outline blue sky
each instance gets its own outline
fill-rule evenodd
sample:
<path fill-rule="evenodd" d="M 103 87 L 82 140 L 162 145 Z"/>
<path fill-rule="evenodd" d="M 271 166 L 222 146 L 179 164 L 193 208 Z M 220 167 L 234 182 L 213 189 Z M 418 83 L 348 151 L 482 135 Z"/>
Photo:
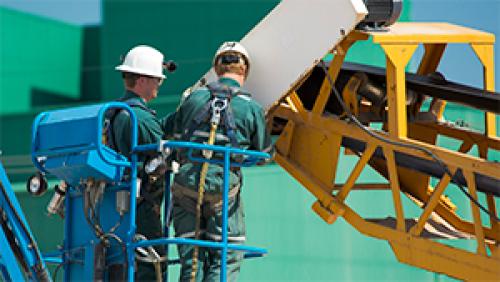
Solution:
<path fill-rule="evenodd" d="M 96 25 L 101 23 L 101 0 L 0 0 L 0 6 L 11 8 L 17 10 L 58 20 L 68 23 L 79 25 Z"/>

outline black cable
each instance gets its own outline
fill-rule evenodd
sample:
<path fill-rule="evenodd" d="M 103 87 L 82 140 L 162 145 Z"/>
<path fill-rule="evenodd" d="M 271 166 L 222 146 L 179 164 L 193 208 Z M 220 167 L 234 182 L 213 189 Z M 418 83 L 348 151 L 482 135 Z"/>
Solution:
<path fill-rule="evenodd" d="M 389 144 L 401 147 L 405 147 L 423 152 L 431 157 L 443 170 L 452 180 L 454 177 L 446 164 L 437 156 L 431 151 L 426 148 L 420 147 L 416 145 L 403 143 L 401 142 L 391 140 L 379 135 L 371 130 L 365 126 L 352 114 L 350 110 L 345 104 L 341 96 L 336 88 L 333 80 L 329 73 L 325 62 L 321 61 L 319 64 L 323 70 L 329 82 L 330 86 L 332 90 L 339 102 L 344 111 L 348 115 L 348 119 L 352 121 L 355 125 L 361 129 L 366 133 L 372 137 Z M 469 194 L 461 184 L 457 181 L 455 182 L 461 191 L 477 206 L 484 212 L 497 221 L 500 221 L 500 219 L 497 215 L 492 213 L 487 209 L 480 203 Z"/>
<path fill-rule="evenodd" d="M 89 216 L 89 212 L 91 208 L 90 205 L 90 192 L 88 187 L 86 187 L 86 189 L 83 193 L 82 197 L 84 202 L 83 206 L 84 212 L 84 216 L 88 224 L 91 226 L 94 231 L 97 238 L 100 238 L 104 233 L 100 227 L 92 221 L 91 217 Z"/>
<path fill-rule="evenodd" d="M 93 188 L 98 190 L 96 192 L 100 193 L 97 198 L 93 201 L 91 205 L 92 219 L 94 219 L 97 226 L 99 226 L 100 230 L 104 233 L 103 228 L 101 224 L 100 217 L 101 212 L 100 211 L 101 203 L 103 199 L 104 195 L 104 191 L 105 187 L 100 188 L 102 187 L 100 186 L 104 184 L 98 182 L 97 187 Z M 111 234 L 114 231 L 110 231 Z"/>
<path fill-rule="evenodd" d="M 123 219 L 123 215 L 120 215 L 119 221 L 106 233 L 104 232 L 99 223 L 99 217 L 100 211 L 99 207 L 95 207 L 91 202 L 90 195 L 90 187 L 85 187 L 85 190 L 82 195 L 84 203 L 83 206 L 85 218 L 87 222 L 94 231 L 97 238 L 98 238 L 106 244 L 110 244 L 107 238 L 111 238 L 118 242 L 121 248 L 121 251 L 124 256 L 124 262 L 125 266 L 124 271 L 125 278 L 128 272 L 128 262 L 127 249 L 123 241 L 117 235 L 113 233 L 121 224 Z M 94 222 L 96 219 L 98 223 Z"/>
<path fill-rule="evenodd" d="M 119 218 L 118 222 L 112 227 L 110 229 L 106 234 L 114 234 L 114 233 L 118 228 L 121 224 L 123 220 L 123 215 L 120 215 Z"/>
<path fill-rule="evenodd" d="M 100 216 L 100 203 L 98 202 L 91 201 L 91 207 L 90 205 L 91 211 L 91 218 L 95 223 L 98 226 L 103 226 L 101 225 Z M 103 228 L 101 227 L 100 229 L 102 230 Z"/>
<path fill-rule="evenodd" d="M 65 263 L 61 263 L 57 265 L 55 269 L 53 274 L 52 275 L 52 281 L 56 282 L 57 276 L 57 275 L 59 271 L 63 265 Z"/>

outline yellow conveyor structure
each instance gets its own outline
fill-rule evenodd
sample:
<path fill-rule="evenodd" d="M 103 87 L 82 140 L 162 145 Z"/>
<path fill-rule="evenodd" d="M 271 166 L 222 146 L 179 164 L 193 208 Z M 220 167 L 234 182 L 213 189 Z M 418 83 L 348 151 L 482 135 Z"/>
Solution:
<path fill-rule="evenodd" d="M 496 204 L 500 189 L 500 164 L 488 158 L 489 153 L 500 150 L 500 139 L 496 136 L 495 113 L 484 111 L 485 132 L 481 133 L 452 125 L 441 120 L 447 101 L 434 97 L 428 112 L 420 112 L 425 95 L 409 102 L 408 96 L 406 67 L 418 46 L 422 45 L 425 49 L 416 74 L 423 76 L 435 73 L 448 44 L 468 44 L 481 63 L 484 76 L 484 95 L 494 95 L 494 80 L 494 35 L 484 32 L 446 23 L 396 23 L 386 32 L 350 31 L 332 50 L 333 58 L 325 68 L 329 75 L 322 74 L 317 87 L 304 87 L 313 80 L 318 81 L 318 67 L 311 69 L 291 85 L 290 89 L 266 112 L 277 138 L 275 161 L 280 165 L 318 199 L 311 208 L 330 225 L 340 216 L 360 232 L 368 236 L 388 241 L 400 262 L 463 280 L 500 281 L 500 226 Z M 382 84 L 386 102 L 379 110 L 382 127 L 373 127 L 374 120 L 363 114 L 371 111 L 375 103 L 357 95 L 362 83 L 361 76 L 353 76 L 336 95 L 331 85 L 337 85 L 346 55 L 352 45 L 371 38 L 374 43 L 380 45 L 386 56 L 385 78 Z M 370 189 L 386 189 L 394 207 L 393 219 L 375 220 L 362 217 L 345 202 L 353 190 L 364 191 Z M 335 179 L 342 146 L 345 152 L 358 155 L 359 159 L 344 184 L 336 184 Z M 469 197 L 464 206 L 457 206 L 444 196 L 445 191 L 458 182 Z M 370 166 L 388 180 L 384 183 L 362 184 L 356 182 L 363 170 Z M 332 112 L 328 105 L 337 101 L 340 95 L 351 111 L 369 130 L 364 129 L 354 123 L 346 111 Z M 468 238 L 476 241 L 477 248 L 473 251 L 445 244 L 443 238 Z M 421 215 L 415 219 L 406 219 L 402 203 L 404 195 L 421 208 Z M 440 135 L 460 141 L 460 145 L 456 151 L 440 147 L 435 143 Z M 467 209 L 473 215 L 468 219 L 459 217 L 457 209 Z M 476 145 L 479 153 L 476 157 L 468 152 Z M 437 185 L 431 185 L 431 176 L 438 178 Z M 475 202 L 480 202 L 487 213 Z M 431 230 L 442 230 L 437 234 Z"/>

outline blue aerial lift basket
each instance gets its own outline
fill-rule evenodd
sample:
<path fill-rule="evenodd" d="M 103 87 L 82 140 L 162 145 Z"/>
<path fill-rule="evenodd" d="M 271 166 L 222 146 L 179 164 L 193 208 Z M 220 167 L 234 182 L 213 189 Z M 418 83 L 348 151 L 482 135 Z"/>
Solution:
<path fill-rule="evenodd" d="M 37 116 L 33 125 L 33 134 L 32 147 L 33 161 L 37 168 L 64 180 L 71 186 L 77 186 L 81 179 L 91 178 L 108 182 L 118 182 L 123 175 L 124 166 L 117 166 L 106 160 L 115 160 L 121 162 L 128 161 L 124 156 L 118 154 L 113 150 L 101 144 L 103 118 L 106 110 L 113 106 L 108 103 L 108 106 L 96 105 L 45 112 Z"/>
<path fill-rule="evenodd" d="M 135 253 L 138 248 L 148 249 L 154 245 L 166 245 L 187 244 L 222 250 L 221 281 L 226 281 L 227 251 L 234 250 L 245 252 L 245 257 L 256 257 L 268 252 L 264 249 L 229 243 L 227 226 L 228 208 L 229 174 L 231 167 L 240 166 L 250 166 L 271 156 L 265 153 L 222 146 L 217 146 L 186 142 L 162 141 L 157 144 L 137 145 L 137 119 L 132 109 L 124 103 L 113 102 L 105 104 L 81 107 L 42 113 L 38 115 L 33 124 L 32 155 L 33 162 L 38 169 L 46 174 L 51 174 L 68 184 L 64 204 L 65 230 L 63 245 L 61 249 L 44 258 L 45 262 L 58 263 L 64 267 L 64 281 L 83 280 L 133 280 L 135 268 Z M 190 150 L 211 150 L 224 156 L 222 160 L 210 160 L 191 157 L 191 161 L 217 163 L 224 168 L 224 176 L 222 238 L 220 242 L 169 237 L 169 209 L 172 205 L 170 186 L 170 171 L 167 171 L 164 198 L 164 237 L 151 240 L 136 237 L 136 200 L 138 188 L 137 164 L 139 154 L 163 153 L 176 147 Z M 130 160 L 102 144 L 103 125 L 106 111 L 116 109 L 127 111 L 131 119 L 131 152 Z M 245 161 L 237 163 L 231 161 L 231 155 L 246 156 Z M 163 260 L 168 264 L 179 262 L 168 258 L 168 246 L 167 253 Z M 164 272 L 164 281 L 169 277 Z"/>

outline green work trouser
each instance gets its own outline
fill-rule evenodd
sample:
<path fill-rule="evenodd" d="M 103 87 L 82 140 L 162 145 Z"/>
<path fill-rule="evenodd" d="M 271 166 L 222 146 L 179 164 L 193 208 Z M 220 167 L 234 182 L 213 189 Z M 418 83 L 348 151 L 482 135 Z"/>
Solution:
<path fill-rule="evenodd" d="M 222 253 L 220 250 L 209 248 L 199 248 L 198 266 L 197 277 L 196 281 L 212 281 L 216 282 L 220 281 L 220 277 Z M 243 243 L 245 239 L 245 230 L 244 213 L 239 192 L 234 198 L 229 200 L 228 207 L 228 240 L 232 243 Z M 183 201 L 196 200 L 185 198 L 174 198 L 173 219 L 176 237 L 195 238 L 196 213 L 191 210 L 185 209 L 178 201 Z M 201 219 L 201 226 L 200 230 L 202 235 L 200 239 L 214 241 L 221 241 L 222 235 L 222 210 L 218 210 L 208 215 L 204 214 Z M 192 268 L 192 261 L 194 246 L 190 245 L 178 245 L 178 250 L 181 263 L 181 271 L 179 281 L 190 281 L 190 277 Z M 236 281 L 240 270 L 240 266 L 243 259 L 243 252 L 228 251 L 227 258 L 227 281 Z"/>
<path fill-rule="evenodd" d="M 137 204 L 136 217 L 136 226 L 137 224 L 136 234 L 144 235 L 148 240 L 161 237 L 163 233 L 160 215 L 161 215 L 161 205 L 163 198 L 163 181 L 159 180 L 155 185 L 150 185 L 146 184 L 141 187 L 141 202 Z M 156 281 L 156 272 L 153 264 L 141 262 L 137 261 L 137 269 L 135 275 L 135 281 Z M 165 254 L 165 248 L 162 246 L 155 246 L 156 251 L 161 255 Z M 148 193 L 149 195 L 146 200 L 144 193 Z M 165 268 L 164 263 L 162 265 L 162 272 Z"/>

